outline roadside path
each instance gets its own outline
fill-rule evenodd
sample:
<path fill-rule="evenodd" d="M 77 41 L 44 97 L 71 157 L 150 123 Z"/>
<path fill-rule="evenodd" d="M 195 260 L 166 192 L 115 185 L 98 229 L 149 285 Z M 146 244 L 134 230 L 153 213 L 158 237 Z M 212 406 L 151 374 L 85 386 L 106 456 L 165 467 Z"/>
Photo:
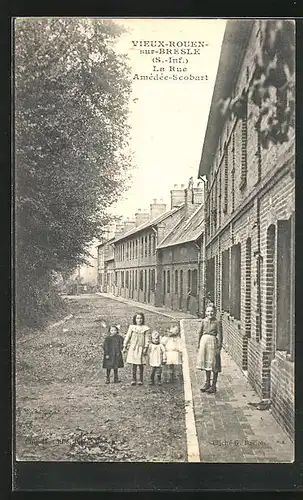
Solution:
<path fill-rule="evenodd" d="M 143 386 L 131 387 L 132 374 L 130 365 L 126 363 L 120 374 L 121 383 L 107 385 L 102 367 L 102 344 L 107 330 L 101 326 L 101 318 L 107 322 L 121 325 L 121 331 L 124 335 L 137 307 L 101 297 L 95 294 L 65 298 L 67 309 L 72 316 L 63 323 L 56 322 L 52 327 L 37 331 L 25 342 L 16 341 L 16 452 L 19 460 L 58 461 L 129 462 L 187 462 L 187 454 L 182 370 L 175 384 L 149 385 L 149 366 L 145 369 Z M 171 320 L 153 312 L 145 311 L 146 322 L 151 328 L 162 331 L 169 327 Z"/>
<path fill-rule="evenodd" d="M 186 354 L 183 365 L 184 392 L 185 396 L 187 444 L 189 461 L 213 462 L 220 463 L 226 462 L 237 463 L 288 463 L 294 460 L 294 445 L 286 433 L 277 422 L 269 410 L 259 410 L 247 403 L 257 403 L 261 400 L 247 380 L 245 375 L 226 351 L 222 350 L 222 371 L 219 375 L 218 382 L 218 391 L 214 396 L 201 393 L 200 388 L 204 382 L 204 374 L 196 369 L 197 341 L 200 321 L 195 317 L 189 314 L 138 302 L 108 294 L 99 295 L 165 316 L 180 321 L 181 333 L 186 345 Z"/>

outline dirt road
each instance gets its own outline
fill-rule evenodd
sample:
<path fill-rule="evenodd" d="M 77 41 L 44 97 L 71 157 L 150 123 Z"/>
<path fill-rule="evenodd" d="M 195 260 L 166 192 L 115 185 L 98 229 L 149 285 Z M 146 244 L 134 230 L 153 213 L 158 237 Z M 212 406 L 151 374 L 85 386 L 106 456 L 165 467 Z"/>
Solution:
<path fill-rule="evenodd" d="M 95 295 L 84 295 L 67 299 L 67 313 L 74 316 L 65 323 L 30 336 L 27 340 L 22 337 L 16 339 L 16 440 L 17 456 L 21 460 L 64 461 L 118 461 L 183 462 L 187 460 L 182 372 L 174 385 L 148 386 L 149 368 L 145 372 L 144 386 L 130 386 L 131 370 L 128 364 L 120 373 L 121 383 L 106 385 L 101 363 L 102 356 L 101 345 L 106 331 L 100 324 L 100 319 L 121 325 L 121 333 L 124 334 L 136 310 L 128 305 Z M 169 318 L 145 311 L 146 324 L 161 331 L 170 324 Z"/>

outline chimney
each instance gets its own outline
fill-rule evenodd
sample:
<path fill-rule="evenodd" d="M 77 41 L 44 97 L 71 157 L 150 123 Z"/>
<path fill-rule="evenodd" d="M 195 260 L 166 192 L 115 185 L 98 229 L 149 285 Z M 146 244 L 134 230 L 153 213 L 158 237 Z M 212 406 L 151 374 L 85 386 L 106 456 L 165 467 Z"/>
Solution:
<path fill-rule="evenodd" d="M 119 221 L 116 226 L 116 235 L 119 235 L 123 234 L 124 230 L 124 223 L 120 221 Z"/>
<path fill-rule="evenodd" d="M 198 207 L 204 203 L 204 188 L 203 183 L 199 182 L 195 184 L 192 177 L 191 177 L 189 181 L 188 187 L 185 191 L 185 199 L 186 213 L 186 217 L 189 217 Z"/>
<path fill-rule="evenodd" d="M 139 208 L 137 212 L 135 215 L 135 225 L 138 226 L 144 223 L 149 221 L 150 219 L 150 214 L 146 211 L 144 211 L 140 209 Z"/>
<path fill-rule="evenodd" d="M 158 203 L 156 199 L 154 199 L 152 204 L 150 206 L 150 219 L 152 220 L 158 217 L 165 212 L 166 212 L 167 208 L 165 202 L 164 204 L 162 198 Z"/>
<path fill-rule="evenodd" d="M 170 191 L 171 195 L 171 209 L 175 208 L 176 207 L 185 202 L 185 196 L 184 185 L 181 185 L 180 187 L 176 184 L 175 183 L 173 190 Z"/>
<path fill-rule="evenodd" d="M 128 232 L 129 231 L 135 227 L 136 227 L 136 222 L 131 220 L 130 221 L 128 217 L 127 219 L 124 223 L 124 228 L 125 232 Z"/>

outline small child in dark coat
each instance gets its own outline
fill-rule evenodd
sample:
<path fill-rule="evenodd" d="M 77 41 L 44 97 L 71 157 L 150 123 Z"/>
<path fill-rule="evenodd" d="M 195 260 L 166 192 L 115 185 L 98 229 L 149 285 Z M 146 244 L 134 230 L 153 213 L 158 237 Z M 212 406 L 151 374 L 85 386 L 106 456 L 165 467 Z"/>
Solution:
<path fill-rule="evenodd" d="M 124 367 L 122 352 L 123 346 L 123 337 L 119 334 L 119 330 L 117 326 L 110 326 L 108 332 L 108 334 L 105 339 L 103 344 L 103 348 L 104 354 L 102 367 L 106 369 L 106 384 L 110 383 L 110 373 L 113 368 L 114 371 L 114 383 L 120 382 L 118 375 L 118 369 Z"/>

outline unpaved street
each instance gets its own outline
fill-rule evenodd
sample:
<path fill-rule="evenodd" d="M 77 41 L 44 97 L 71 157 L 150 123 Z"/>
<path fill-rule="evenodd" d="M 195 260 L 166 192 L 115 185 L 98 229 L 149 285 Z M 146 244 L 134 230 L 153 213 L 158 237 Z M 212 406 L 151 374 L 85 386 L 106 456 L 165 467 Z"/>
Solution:
<path fill-rule="evenodd" d="M 131 387 L 131 368 L 127 364 L 120 372 L 121 383 L 106 385 L 103 371 L 101 367 L 102 354 L 101 347 L 105 332 L 100 323 L 100 319 L 121 325 L 121 333 L 125 334 L 133 315 L 138 310 L 125 304 L 95 295 L 85 295 L 66 299 L 68 313 L 72 313 L 74 317 L 59 326 L 39 332 L 26 338 L 16 336 L 16 449 L 18 460 L 66 461 L 182 461 L 187 461 L 182 373 L 176 383 L 149 387 L 149 367 L 145 372 L 144 386 Z M 170 323 L 170 319 L 144 310 L 147 325 L 162 332 Z"/>

